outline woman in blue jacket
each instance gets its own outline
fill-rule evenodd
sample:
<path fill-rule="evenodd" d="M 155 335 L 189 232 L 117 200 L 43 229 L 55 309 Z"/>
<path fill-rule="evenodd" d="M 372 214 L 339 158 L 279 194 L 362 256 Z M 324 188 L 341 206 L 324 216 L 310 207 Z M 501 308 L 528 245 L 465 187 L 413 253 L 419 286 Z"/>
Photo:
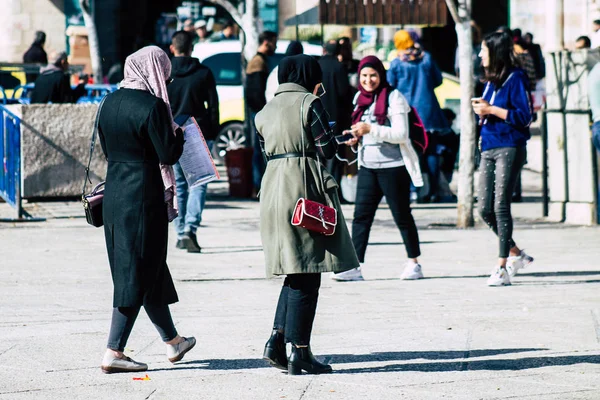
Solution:
<path fill-rule="evenodd" d="M 484 39 L 480 54 L 487 81 L 483 97 L 479 99 L 473 99 L 473 110 L 479 117 L 481 128 L 480 148 L 482 152 L 480 168 L 479 189 L 479 210 L 482 217 L 499 238 L 499 263 L 486 283 L 490 286 L 499 286 L 510 285 L 510 276 L 514 276 L 518 270 L 533 262 L 533 258 L 526 254 L 517 246 L 512 237 L 513 225 L 511 213 L 511 196 L 518 176 L 526 160 L 526 143 L 530 136 L 529 127 L 532 120 L 532 109 L 527 74 L 517 66 L 511 37 L 505 33 L 492 33 Z"/>
<path fill-rule="evenodd" d="M 429 193 L 421 200 L 425 202 L 439 202 L 444 199 L 440 195 L 440 164 L 444 141 L 443 136 L 453 134 L 447 119 L 442 110 L 435 94 L 435 88 L 441 85 L 443 81 L 442 74 L 430 54 L 422 50 L 411 34 L 404 30 L 399 30 L 394 36 L 394 43 L 399 56 L 391 62 L 387 75 L 387 79 L 392 88 L 397 89 L 416 110 L 421 118 L 429 136 L 429 145 L 426 151 L 424 163 L 425 171 L 429 178 Z"/>

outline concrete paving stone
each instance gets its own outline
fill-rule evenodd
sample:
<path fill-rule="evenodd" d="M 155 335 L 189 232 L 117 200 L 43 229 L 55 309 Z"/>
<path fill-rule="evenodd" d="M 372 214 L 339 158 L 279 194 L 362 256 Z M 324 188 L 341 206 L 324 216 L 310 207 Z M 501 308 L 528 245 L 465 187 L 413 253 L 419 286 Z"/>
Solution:
<path fill-rule="evenodd" d="M 366 282 L 337 283 L 324 274 L 311 346 L 319 359 L 333 363 L 334 375 L 290 377 L 270 367 L 260 357 L 269 334 L 282 279 L 265 280 L 263 253 L 258 230 L 258 202 L 210 200 L 198 236 L 205 253 L 192 255 L 175 249 L 175 232 L 170 233 L 169 265 L 181 300 L 171 310 L 180 334 L 196 336 L 199 345 L 175 366 L 166 360 L 165 349 L 147 316 L 142 311 L 125 351 L 136 360 L 149 363 L 151 381 L 132 381 L 133 374 L 104 375 L 99 368 L 110 323 L 112 288 L 102 230 L 89 227 L 82 218 L 53 218 L 44 223 L 0 224 L 0 399 L 115 399 L 469 399 L 537 398 L 542 399 L 600 399 L 600 281 L 598 228 L 565 226 L 536 221 L 539 203 L 516 204 L 518 218 L 515 240 L 536 258 L 536 262 L 516 277 L 511 288 L 489 288 L 484 284 L 496 261 L 497 241 L 488 229 L 455 230 L 435 223 L 453 219 L 455 208 L 418 207 L 414 212 L 419 223 L 423 255 L 420 259 L 427 279 L 410 283 L 398 279 L 406 261 L 402 240 L 385 205 L 378 213 L 363 269 Z M 67 203 L 60 205 L 42 205 L 58 216 L 78 212 L 80 204 Z M 351 222 L 352 206 L 344 206 L 345 215 Z"/>

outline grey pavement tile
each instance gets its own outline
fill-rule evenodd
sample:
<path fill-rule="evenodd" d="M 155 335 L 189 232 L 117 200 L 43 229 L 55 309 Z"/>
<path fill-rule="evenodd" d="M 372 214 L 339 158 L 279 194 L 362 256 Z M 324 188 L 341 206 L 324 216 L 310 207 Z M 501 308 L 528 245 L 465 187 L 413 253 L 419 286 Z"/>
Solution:
<path fill-rule="evenodd" d="M 262 349 L 268 336 L 282 279 L 265 280 L 258 222 L 257 202 L 210 202 L 199 235 L 205 254 L 190 254 L 174 249 L 175 236 L 171 230 L 168 262 L 181 300 L 171 308 L 180 334 L 197 336 L 198 345 L 182 362 L 172 366 L 165 358 L 165 349 L 147 316 L 142 312 L 126 347 L 129 355 L 149 364 L 151 381 L 133 381 L 131 374 L 108 376 L 101 373 L 99 367 L 110 321 L 112 294 L 102 229 L 89 228 L 82 219 L 52 219 L 42 224 L 0 225 L 0 399 L 102 399 L 106 398 L 159 399 L 181 398 L 190 399 L 496 399 L 515 398 L 564 399 L 599 399 L 600 355 L 599 327 L 600 249 L 589 244 L 596 242 L 600 228 L 550 227 L 515 230 L 516 240 L 536 257 L 536 262 L 515 278 L 512 288 L 487 288 L 484 283 L 495 262 L 496 240 L 488 230 L 421 229 L 423 255 L 421 259 L 427 279 L 410 283 L 398 279 L 406 256 L 397 229 L 389 226 L 390 212 L 383 209 L 373 230 L 364 268 L 365 282 L 339 283 L 324 274 L 312 344 L 315 355 L 332 363 L 335 373 L 327 376 L 288 377 L 261 361 Z M 428 221 L 456 210 L 421 210 L 415 213 Z M 351 217 L 351 206 L 344 211 Z"/>

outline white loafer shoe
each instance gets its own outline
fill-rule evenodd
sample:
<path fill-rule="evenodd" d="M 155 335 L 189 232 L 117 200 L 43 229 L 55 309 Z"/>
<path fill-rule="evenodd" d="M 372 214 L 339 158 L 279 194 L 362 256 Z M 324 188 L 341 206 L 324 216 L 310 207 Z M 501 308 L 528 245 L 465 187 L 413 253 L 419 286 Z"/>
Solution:
<path fill-rule="evenodd" d="M 167 356 L 170 362 L 173 363 L 180 361 L 188 351 L 189 351 L 194 347 L 196 343 L 196 339 L 193 337 L 186 338 L 184 337 L 182 342 L 175 345 L 171 345 L 167 344 Z"/>
<path fill-rule="evenodd" d="M 123 358 L 117 358 L 113 356 L 106 354 L 102 362 L 101 368 L 103 372 L 108 374 L 115 373 L 138 372 L 148 371 L 148 365 L 134 360 L 124 355 Z"/>

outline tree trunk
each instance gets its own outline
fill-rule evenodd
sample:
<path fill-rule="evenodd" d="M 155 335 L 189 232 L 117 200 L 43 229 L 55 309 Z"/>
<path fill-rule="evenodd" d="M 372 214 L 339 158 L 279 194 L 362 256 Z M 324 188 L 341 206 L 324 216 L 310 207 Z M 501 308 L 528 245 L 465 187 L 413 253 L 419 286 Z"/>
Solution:
<path fill-rule="evenodd" d="M 224 8 L 237 25 L 242 29 L 245 39 L 242 45 L 243 45 L 242 54 L 246 61 L 248 61 L 256 54 L 258 47 L 259 26 L 258 22 L 258 0 L 247 0 L 239 5 L 241 6 L 239 10 L 228 0 L 207 0 L 210 2 L 218 5 Z"/>
<path fill-rule="evenodd" d="M 101 58 L 98 37 L 94 20 L 92 16 L 90 0 L 79 0 L 88 34 L 88 39 L 94 82 L 101 85 L 103 82 L 103 74 Z"/>
<path fill-rule="evenodd" d="M 242 18 L 242 26 L 245 36 L 245 41 L 242 53 L 245 59 L 248 61 L 256 54 L 259 46 L 258 39 L 259 34 L 258 5 L 257 0 L 245 0 L 245 6 L 246 4 L 245 12 Z"/>
<path fill-rule="evenodd" d="M 466 228 L 474 226 L 474 217 L 473 213 L 474 203 L 474 170 L 476 133 L 474 117 L 471 104 L 474 90 L 473 69 L 473 53 L 472 32 L 470 24 L 471 18 L 471 8 L 472 0 L 458 0 L 458 8 L 454 0 L 445 0 L 448 8 L 455 22 L 458 41 L 461 96 L 460 123 L 460 146 L 458 180 L 457 228 Z"/>
<path fill-rule="evenodd" d="M 233 20 L 239 25 L 243 32 L 240 36 L 240 40 L 242 44 L 242 58 L 241 62 L 242 74 L 242 86 L 246 88 L 246 79 L 245 68 L 247 64 L 256 54 L 258 50 L 259 25 L 258 12 L 258 0 L 245 0 L 245 2 L 241 2 L 238 9 L 232 3 L 227 0 L 208 0 L 209 2 L 220 5 L 228 12 Z M 246 103 L 244 109 L 246 118 L 244 120 L 244 129 L 247 138 L 249 138 L 250 143 L 254 144 L 255 135 L 253 134 L 251 121 L 249 117 L 250 113 Z"/>
<path fill-rule="evenodd" d="M 474 226 L 473 210 L 474 206 L 474 170 L 476 133 L 475 124 L 471 103 L 474 91 L 473 70 L 473 52 L 471 27 L 468 20 L 456 25 L 459 47 L 459 61 L 461 94 L 460 125 L 460 147 L 458 179 L 458 190 L 457 227 L 465 228 Z"/>

